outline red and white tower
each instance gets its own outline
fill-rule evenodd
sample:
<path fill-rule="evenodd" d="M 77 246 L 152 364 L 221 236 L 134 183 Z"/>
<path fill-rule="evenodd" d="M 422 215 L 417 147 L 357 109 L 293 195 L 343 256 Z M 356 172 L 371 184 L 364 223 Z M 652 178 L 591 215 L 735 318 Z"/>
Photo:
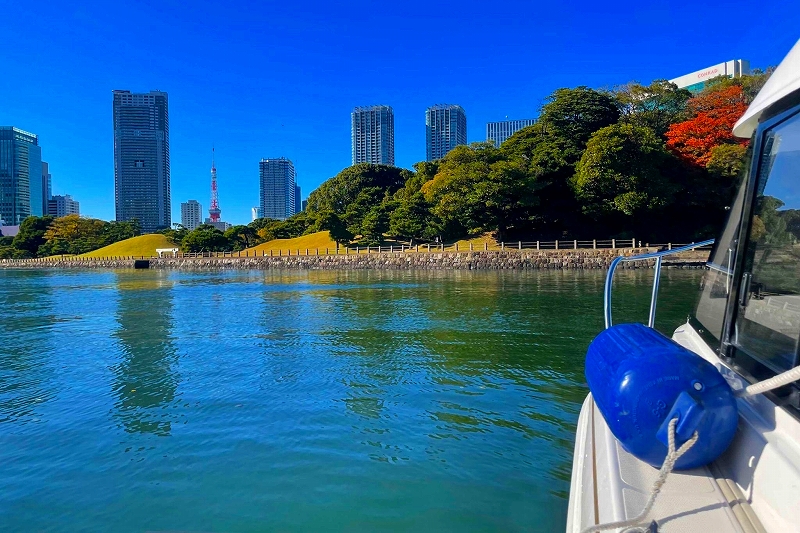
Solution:
<path fill-rule="evenodd" d="M 214 158 L 214 149 L 212 146 L 212 156 L 211 179 L 211 201 L 209 211 L 211 223 L 220 221 L 221 210 L 219 207 L 217 185 L 217 177 Z"/>

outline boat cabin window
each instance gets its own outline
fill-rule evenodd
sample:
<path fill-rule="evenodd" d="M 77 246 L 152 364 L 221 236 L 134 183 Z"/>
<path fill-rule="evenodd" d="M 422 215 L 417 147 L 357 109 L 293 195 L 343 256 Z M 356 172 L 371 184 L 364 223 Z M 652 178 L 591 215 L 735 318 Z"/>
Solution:
<path fill-rule="evenodd" d="M 722 337 L 723 327 L 729 293 L 735 292 L 733 277 L 734 264 L 745 196 L 747 190 L 746 179 L 748 170 L 744 169 L 742 176 L 742 182 L 731 208 L 721 236 L 717 239 L 707 264 L 708 268 L 701 281 L 700 294 L 694 317 L 698 323 L 698 328 L 704 336 L 710 337 L 718 343 Z"/>
<path fill-rule="evenodd" d="M 776 374 L 798 365 L 798 340 L 800 336 L 800 114 L 796 114 L 763 134 L 755 193 L 744 252 L 733 339 L 737 362 L 750 357 L 762 371 L 752 373 L 762 379 L 765 370 Z"/>

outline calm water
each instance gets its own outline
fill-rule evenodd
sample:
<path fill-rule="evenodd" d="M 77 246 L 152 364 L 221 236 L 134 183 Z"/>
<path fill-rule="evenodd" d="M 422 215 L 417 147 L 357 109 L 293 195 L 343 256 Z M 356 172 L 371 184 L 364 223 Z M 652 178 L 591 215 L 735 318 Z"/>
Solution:
<path fill-rule="evenodd" d="M 575 424 L 584 395 L 583 358 L 588 342 L 602 326 L 602 272 L 487 273 L 273 272 L 201 274 L 152 271 L 64 272 L 0 271 L 0 531 L 188 531 L 197 532 L 300 531 L 407 531 L 411 532 L 564 531 Z M 676 299 L 659 307 L 662 329 L 673 330 L 691 309 L 700 272 L 667 270 L 660 290 Z M 646 319 L 652 272 L 620 272 L 617 296 L 619 319 Z"/>

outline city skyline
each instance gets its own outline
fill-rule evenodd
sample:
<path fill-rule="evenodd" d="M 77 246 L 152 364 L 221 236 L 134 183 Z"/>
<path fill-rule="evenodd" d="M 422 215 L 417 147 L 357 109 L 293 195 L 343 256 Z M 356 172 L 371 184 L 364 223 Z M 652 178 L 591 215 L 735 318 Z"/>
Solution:
<path fill-rule="evenodd" d="M 306 193 L 351 164 L 351 132 L 348 117 L 355 105 L 385 102 L 394 108 L 396 166 L 407 168 L 426 158 L 421 114 L 432 102 L 458 102 L 469 114 L 467 142 L 484 141 L 486 122 L 536 116 L 547 96 L 560 87 L 608 87 L 634 80 L 670 79 L 736 57 L 748 58 L 754 69 L 776 64 L 793 44 L 800 13 L 769 5 L 755 12 L 738 32 L 700 32 L 679 20 L 715 20 L 723 6 L 718 2 L 660 7 L 634 5 L 626 20 L 598 5 L 579 5 L 589 16 L 579 19 L 571 16 L 574 6 L 512 2 L 478 13 L 472 3 L 444 3 L 439 13 L 431 16 L 428 5 L 364 5 L 359 20 L 352 19 L 353 10 L 324 4 L 311 9 L 246 4 L 234 1 L 223 10 L 201 2 L 189 9 L 172 3 L 145 4 L 134 10 L 113 3 L 98 10 L 82 4 L 55 2 L 40 4 L 12 3 L 5 6 L 0 26 L 9 42 L 25 42 L 25 51 L 7 46 L 3 63 L 9 83 L 0 85 L 0 123 L 37 133 L 52 169 L 55 193 L 72 195 L 80 201 L 82 214 L 107 220 L 114 219 L 112 111 L 108 93 L 117 87 L 143 93 L 156 88 L 169 92 L 172 219 L 179 220 L 180 202 L 192 197 L 208 204 L 208 148 L 216 145 L 221 205 L 231 223 L 247 223 L 260 192 L 254 163 L 267 155 L 286 154 L 295 164 L 299 184 Z M 366 22 L 398 33 L 386 47 L 350 38 Z M 430 24 L 442 20 L 469 31 L 465 40 L 430 34 Z M 43 83 L 31 74 L 34 57 L 38 70 L 59 83 Z M 742 0 L 725 4 L 724 11 L 751 10 Z M 30 40 L 30 27 L 49 28 Z M 446 61 L 430 63 L 432 49 Z M 215 24 L 215 32 L 201 31 L 211 19 Z M 256 61 L 271 68 L 253 68 Z"/>

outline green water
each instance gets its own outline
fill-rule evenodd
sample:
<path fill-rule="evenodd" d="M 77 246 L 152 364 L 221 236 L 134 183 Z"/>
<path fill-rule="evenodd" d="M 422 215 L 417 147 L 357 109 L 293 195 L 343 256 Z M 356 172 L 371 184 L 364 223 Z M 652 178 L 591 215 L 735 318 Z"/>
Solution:
<path fill-rule="evenodd" d="M 587 345 L 602 326 L 602 272 L 469 273 L 308 272 L 180 273 L 154 271 L 58 272 L 0 271 L 0 531 L 180 531 L 203 532 L 298 531 L 465 532 L 564 531 L 575 425 L 584 394 L 583 358 Z M 692 305 L 700 272 L 667 270 L 661 285 L 660 327 L 667 332 L 683 322 Z M 653 271 L 620 272 L 615 309 L 619 320 L 645 320 Z"/>

